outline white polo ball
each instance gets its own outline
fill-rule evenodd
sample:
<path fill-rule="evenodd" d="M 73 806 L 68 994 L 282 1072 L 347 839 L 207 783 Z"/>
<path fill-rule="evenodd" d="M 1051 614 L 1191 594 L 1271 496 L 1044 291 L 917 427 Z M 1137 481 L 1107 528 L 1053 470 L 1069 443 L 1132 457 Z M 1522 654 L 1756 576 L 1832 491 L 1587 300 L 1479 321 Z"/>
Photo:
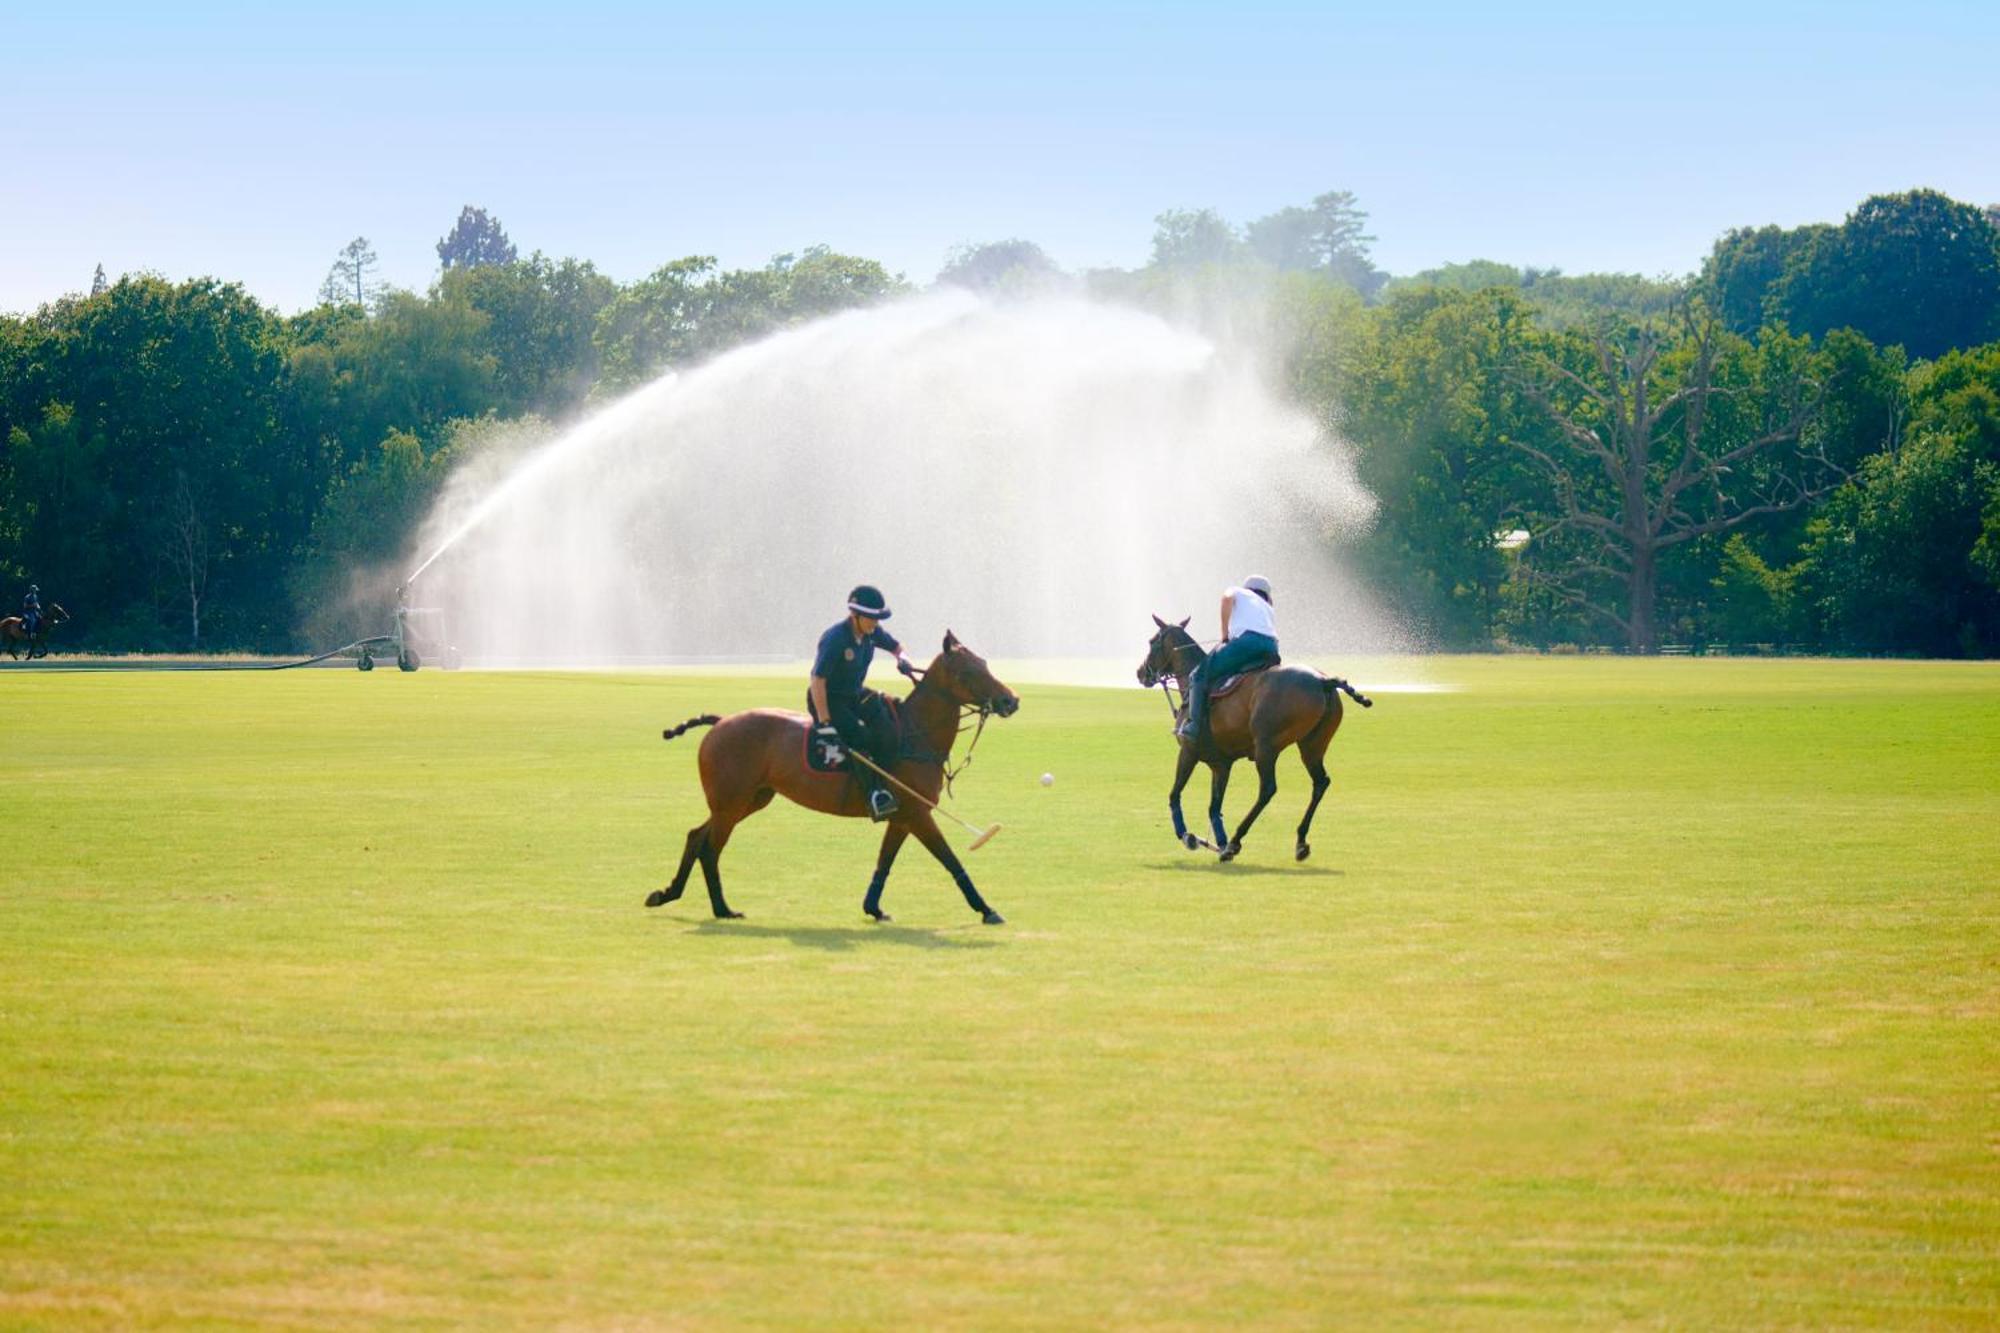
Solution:
<path fill-rule="evenodd" d="M 1053 773 L 1044 773 L 1040 779 L 1040 783 L 1045 787 L 1052 786 L 1054 781 Z"/>

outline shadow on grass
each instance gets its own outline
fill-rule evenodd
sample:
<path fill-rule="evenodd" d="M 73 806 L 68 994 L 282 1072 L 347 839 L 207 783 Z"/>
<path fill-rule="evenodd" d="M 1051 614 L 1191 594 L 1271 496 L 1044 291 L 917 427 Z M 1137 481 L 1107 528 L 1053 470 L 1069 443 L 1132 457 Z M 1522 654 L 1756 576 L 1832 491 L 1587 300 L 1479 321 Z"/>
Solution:
<path fill-rule="evenodd" d="M 1240 859 L 1224 863 L 1211 854 L 1179 861 L 1147 863 L 1144 869 L 1184 873 L 1198 873 L 1225 877 L 1269 875 L 1330 877 L 1344 876 L 1344 870 L 1330 866 L 1292 863 L 1282 864 L 1263 864 L 1246 862 Z"/>
<path fill-rule="evenodd" d="M 744 920 L 718 921 L 712 918 L 698 922 L 687 934 L 713 939 L 744 938 L 762 941 L 783 940 L 800 947 L 839 952 L 874 946 L 897 946 L 930 950 L 990 949 L 1001 945 L 992 928 L 977 924 L 941 929 L 888 924 L 847 927 L 796 927 L 755 924 Z"/>

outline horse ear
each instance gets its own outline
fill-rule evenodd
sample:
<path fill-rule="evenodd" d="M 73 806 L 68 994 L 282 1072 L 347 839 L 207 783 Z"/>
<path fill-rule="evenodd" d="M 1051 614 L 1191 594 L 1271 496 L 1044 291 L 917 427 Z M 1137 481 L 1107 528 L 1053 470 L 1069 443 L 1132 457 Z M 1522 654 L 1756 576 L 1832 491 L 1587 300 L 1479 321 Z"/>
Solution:
<path fill-rule="evenodd" d="M 1191 616 L 1188 616 L 1178 623 L 1178 627 L 1185 630 L 1191 621 Z"/>
<path fill-rule="evenodd" d="M 949 652 L 960 646 L 959 642 L 953 632 L 947 629 L 943 641 L 943 650 Z"/>
<path fill-rule="evenodd" d="M 1156 626 L 1161 629 L 1167 628 L 1166 622 L 1155 613 L 1152 618 Z"/>

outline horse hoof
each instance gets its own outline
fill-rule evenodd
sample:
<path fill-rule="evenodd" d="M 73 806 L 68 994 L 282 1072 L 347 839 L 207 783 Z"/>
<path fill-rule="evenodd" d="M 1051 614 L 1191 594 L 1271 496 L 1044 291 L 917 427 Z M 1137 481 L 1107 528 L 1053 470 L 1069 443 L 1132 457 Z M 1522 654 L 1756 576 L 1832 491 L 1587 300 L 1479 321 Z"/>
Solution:
<path fill-rule="evenodd" d="M 1005 919 L 995 910 L 988 908 L 982 913 L 982 922 L 987 925 L 1005 925 Z"/>
<path fill-rule="evenodd" d="M 1308 859 L 1311 849 L 1309 844 L 1301 842 L 1297 846 L 1295 850 L 1295 860 L 1302 862 Z"/>
<path fill-rule="evenodd" d="M 1241 851 L 1241 842 L 1231 842 L 1220 850 L 1219 859 L 1224 862 L 1232 861 Z"/>
<path fill-rule="evenodd" d="M 1201 846 L 1201 840 L 1195 835 L 1191 833 L 1187 833 L 1182 836 L 1182 841 L 1185 848 L 1189 850 L 1198 850 Z"/>
<path fill-rule="evenodd" d="M 885 912 L 875 910 L 871 910 L 866 913 L 875 923 L 889 923 L 893 921 L 893 917 L 889 914 Z"/>
<path fill-rule="evenodd" d="M 664 890 L 655 890 L 646 897 L 644 906 L 648 908 L 653 908 L 664 904 L 670 900 Z"/>
<path fill-rule="evenodd" d="M 715 913 L 716 919 L 731 920 L 742 919 L 744 914 L 738 911 L 724 910 Z"/>

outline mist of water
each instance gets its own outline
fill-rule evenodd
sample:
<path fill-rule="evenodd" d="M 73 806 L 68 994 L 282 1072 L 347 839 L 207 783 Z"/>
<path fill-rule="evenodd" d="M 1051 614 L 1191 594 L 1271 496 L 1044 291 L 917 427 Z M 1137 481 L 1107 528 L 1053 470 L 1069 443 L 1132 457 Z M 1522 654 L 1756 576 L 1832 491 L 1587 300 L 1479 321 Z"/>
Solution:
<path fill-rule="evenodd" d="M 455 477 L 424 527 L 418 600 L 444 609 L 452 636 L 473 660 L 563 663 L 806 655 L 856 582 L 879 584 L 897 611 L 891 626 L 921 660 L 948 626 L 989 656 L 1138 658 L 1152 629 L 1150 614 L 1195 615 L 1194 631 L 1212 637 L 1219 590 L 1255 571 L 1273 579 L 1285 647 L 1318 652 L 1399 647 L 1397 629 L 1342 567 L 1340 548 L 1367 525 L 1374 508 L 1341 447 L 1274 392 L 1256 364 L 1145 313 L 1068 297 L 997 303 L 964 292 L 944 291 L 795 328 L 634 392 L 504 469 L 476 465 Z"/>

